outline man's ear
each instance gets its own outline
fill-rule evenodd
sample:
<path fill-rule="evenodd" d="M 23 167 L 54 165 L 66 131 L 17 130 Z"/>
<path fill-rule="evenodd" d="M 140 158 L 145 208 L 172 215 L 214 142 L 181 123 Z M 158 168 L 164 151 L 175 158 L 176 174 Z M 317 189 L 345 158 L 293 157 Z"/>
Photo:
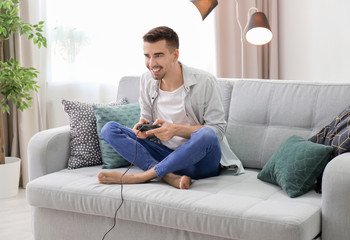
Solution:
<path fill-rule="evenodd" d="M 179 49 L 175 49 L 174 52 L 175 59 L 173 60 L 177 61 L 179 57 Z"/>

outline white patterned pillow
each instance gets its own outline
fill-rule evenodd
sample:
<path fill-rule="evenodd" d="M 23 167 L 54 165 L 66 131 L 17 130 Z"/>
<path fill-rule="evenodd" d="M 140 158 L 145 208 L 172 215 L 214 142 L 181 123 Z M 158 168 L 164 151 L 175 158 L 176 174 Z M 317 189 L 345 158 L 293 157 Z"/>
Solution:
<path fill-rule="evenodd" d="M 100 148 L 99 143 L 97 132 L 96 118 L 92 107 L 93 105 L 106 106 L 112 106 L 128 104 L 126 98 L 121 98 L 118 102 L 107 104 L 97 104 L 83 103 L 76 101 L 72 101 L 63 99 L 62 102 L 64 110 L 68 115 L 70 124 L 71 144 L 70 143 L 71 149 L 70 156 L 68 162 L 68 169 L 73 169 L 90 166 L 98 165 L 102 164 L 102 156 Z"/>

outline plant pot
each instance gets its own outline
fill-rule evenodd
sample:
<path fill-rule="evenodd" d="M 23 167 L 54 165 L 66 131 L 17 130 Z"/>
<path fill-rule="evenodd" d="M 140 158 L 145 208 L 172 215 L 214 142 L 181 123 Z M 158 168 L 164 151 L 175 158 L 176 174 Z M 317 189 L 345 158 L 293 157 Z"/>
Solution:
<path fill-rule="evenodd" d="M 7 198 L 9 197 L 16 196 L 18 193 L 19 182 L 20 172 L 21 159 L 14 157 L 6 157 L 5 160 L 5 164 L 1 164 L 0 167 L 0 198 Z"/>

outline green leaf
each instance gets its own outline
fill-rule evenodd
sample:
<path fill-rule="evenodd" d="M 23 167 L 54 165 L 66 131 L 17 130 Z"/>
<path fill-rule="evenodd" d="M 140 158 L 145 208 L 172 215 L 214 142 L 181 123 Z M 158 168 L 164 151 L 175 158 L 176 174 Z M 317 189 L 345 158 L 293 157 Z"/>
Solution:
<path fill-rule="evenodd" d="M 11 102 L 17 106 L 21 110 L 25 109 L 31 106 L 31 99 L 32 101 L 31 92 L 33 91 L 38 92 L 39 87 L 36 80 L 39 73 L 35 68 L 27 68 L 20 66 L 20 64 L 11 57 L 9 60 L 4 62 L 0 61 L 0 95 L 4 96 L 4 98 L 0 98 L 0 109 L 4 112 L 11 112 L 7 102 Z M 19 0 L 0 0 L 0 37 L 6 40 L 12 35 L 10 34 L 18 33 L 21 35 L 26 35 L 28 39 L 34 39 L 32 40 L 40 49 L 42 46 L 47 47 L 47 40 L 43 34 L 44 21 L 40 21 L 36 24 L 30 24 L 25 22 L 18 16 L 19 8 Z"/>
<path fill-rule="evenodd" d="M 2 112 L 3 112 L 6 113 L 4 112 L 10 113 L 10 109 L 8 105 L 6 104 L 5 103 L 2 107 Z"/>

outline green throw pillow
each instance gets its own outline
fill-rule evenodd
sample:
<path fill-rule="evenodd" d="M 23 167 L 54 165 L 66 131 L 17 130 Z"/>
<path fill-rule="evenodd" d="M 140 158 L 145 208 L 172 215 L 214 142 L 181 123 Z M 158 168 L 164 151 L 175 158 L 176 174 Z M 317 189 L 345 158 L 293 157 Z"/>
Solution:
<path fill-rule="evenodd" d="M 140 115 L 140 108 L 138 103 L 129 104 L 118 106 L 92 106 L 95 113 L 97 126 L 97 130 L 100 147 L 102 155 L 102 161 L 103 163 L 102 168 L 116 168 L 126 166 L 131 164 L 121 156 L 102 138 L 101 133 L 101 129 L 106 123 L 110 121 L 114 121 L 119 123 L 129 128 L 133 128 L 134 125 L 139 121 Z"/>
<path fill-rule="evenodd" d="M 301 195 L 310 190 L 312 186 L 314 186 L 316 180 L 326 165 L 329 159 L 333 149 L 332 147 L 314 143 L 297 136 L 292 136 L 283 143 L 280 146 L 263 168 L 261 172 L 258 174 L 258 178 L 263 181 L 269 182 L 280 186 L 287 194 L 289 196 L 293 198 Z"/>

